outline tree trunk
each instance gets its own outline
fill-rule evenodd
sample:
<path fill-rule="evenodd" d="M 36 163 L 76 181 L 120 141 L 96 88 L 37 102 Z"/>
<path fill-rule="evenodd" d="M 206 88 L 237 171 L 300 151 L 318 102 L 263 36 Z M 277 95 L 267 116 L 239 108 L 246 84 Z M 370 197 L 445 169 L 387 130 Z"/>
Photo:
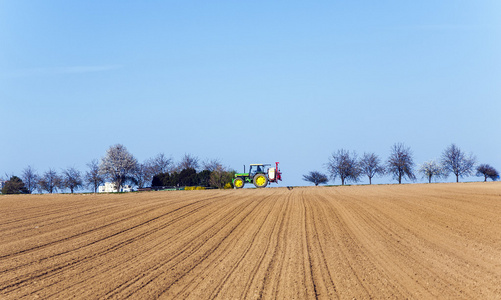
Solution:
<path fill-rule="evenodd" d="M 370 186 L 372 184 L 371 181 L 371 177 L 369 177 Z"/>
<path fill-rule="evenodd" d="M 429 175 L 429 183 L 431 183 L 431 181 L 432 175 Z"/>
<path fill-rule="evenodd" d="M 122 179 L 120 178 L 118 178 L 115 184 L 115 188 L 117 189 L 117 192 L 120 192 L 120 189 L 122 185 Z"/>

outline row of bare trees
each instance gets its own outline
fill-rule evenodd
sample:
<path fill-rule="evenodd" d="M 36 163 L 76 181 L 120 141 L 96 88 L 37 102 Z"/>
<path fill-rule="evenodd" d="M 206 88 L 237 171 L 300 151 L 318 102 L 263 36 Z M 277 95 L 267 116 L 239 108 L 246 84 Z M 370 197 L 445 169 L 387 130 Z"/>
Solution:
<path fill-rule="evenodd" d="M 390 155 L 384 164 L 376 153 L 366 153 L 359 159 L 356 153 L 341 149 L 331 155 L 326 167 L 331 179 L 334 180 L 339 177 L 343 186 L 347 182 L 358 182 L 362 176 L 367 176 L 370 184 L 375 176 L 391 175 L 400 184 L 404 179 L 412 181 L 416 180 L 415 169 L 415 165 L 412 152 L 410 148 L 401 143 L 396 143 L 391 148 Z M 476 175 L 484 177 L 484 182 L 488 179 L 495 180 L 499 179 L 499 175 L 496 169 L 487 164 L 476 165 L 476 158 L 471 154 L 466 153 L 453 143 L 443 151 L 440 161 L 431 160 L 423 163 L 417 171 L 430 181 L 445 178 L 452 173 L 455 177 L 457 183 L 462 178 L 472 175 L 476 170 Z M 303 179 L 316 185 L 328 183 L 328 176 L 318 171 L 313 171 L 306 175 L 303 175 Z"/>
<path fill-rule="evenodd" d="M 141 163 L 130 153 L 124 145 L 120 144 L 112 145 L 107 151 L 105 155 L 100 161 L 95 159 L 87 164 L 88 169 L 84 174 L 74 167 L 70 167 L 59 172 L 51 168 L 47 171 L 39 175 L 33 167 L 29 166 L 23 170 L 20 177 L 9 175 L 6 184 L 8 193 L 32 193 L 36 191 L 41 192 L 54 193 L 60 191 L 68 190 L 72 193 L 83 188 L 88 188 L 97 192 L 100 185 L 107 181 L 113 182 L 117 191 L 127 183 L 130 183 L 140 188 L 150 185 L 155 174 L 167 174 L 180 171 L 186 169 L 192 169 L 197 170 L 201 168 L 216 172 L 215 177 L 229 170 L 221 164 L 219 160 L 208 160 L 201 163 L 198 157 L 186 153 L 181 160 L 176 164 L 173 159 L 161 153 L 152 158 L 148 159 Z"/>
<path fill-rule="evenodd" d="M 42 174 L 40 176 L 32 166 L 29 166 L 22 171 L 21 179 L 23 184 L 17 190 L 25 190 L 22 188 L 25 188 L 26 193 L 33 193 L 35 190 L 41 193 L 45 192 L 52 193 L 62 190 L 68 189 L 72 193 L 80 188 L 84 185 L 84 179 L 79 171 L 72 167 L 65 169 L 60 173 L 51 168 Z M 10 183 L 15 176 L 11 176 L 9 181 L 7 181 L 6 186 Z M 16 194 L 16 189 L 9 191 Z M 2 193 L 6 193 L 3 190 Z"/>

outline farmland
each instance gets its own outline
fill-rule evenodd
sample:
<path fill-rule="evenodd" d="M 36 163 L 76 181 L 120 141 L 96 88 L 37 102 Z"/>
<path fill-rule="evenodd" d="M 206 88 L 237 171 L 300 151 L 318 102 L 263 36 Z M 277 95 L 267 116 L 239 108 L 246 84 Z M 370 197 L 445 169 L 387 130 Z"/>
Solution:
<path fill-rule="evenodd" d="M 0 299 L 38 298 L 121 299 L 127 298 L 202 299 L 334 299 L 401 298 L 501 299 L 501 183 L 434 184 L 321 187 L 194 191 L 179 191 L 112 194 L 50 195 L 6 195 L 0 197 Z"/>

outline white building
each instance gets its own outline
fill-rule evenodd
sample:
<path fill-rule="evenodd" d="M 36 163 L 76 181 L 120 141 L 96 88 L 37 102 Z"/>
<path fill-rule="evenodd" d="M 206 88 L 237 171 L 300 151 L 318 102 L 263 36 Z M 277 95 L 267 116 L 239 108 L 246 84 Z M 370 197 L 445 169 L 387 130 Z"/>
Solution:
<path fill-rule="evenodd" d="M 98 191 L 100 193 L 113 193 L 118 192 L 116 188 L 115 189 L 115 184 L 108 182 L 107 182 L 103 185 L 99 186 Z M 130 192 L 132 191 L 132 187 L 129 185 L 125 185 L 121 187 L 120 192 Z"/>

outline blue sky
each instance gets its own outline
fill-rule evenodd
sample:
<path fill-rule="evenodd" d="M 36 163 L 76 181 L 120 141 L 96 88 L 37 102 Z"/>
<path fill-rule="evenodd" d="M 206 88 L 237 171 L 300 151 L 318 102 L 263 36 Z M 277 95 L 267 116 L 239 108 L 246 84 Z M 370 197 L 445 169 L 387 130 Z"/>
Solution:
<path fill-rule="evenodd" d="M 312 170 L 326 171 L 324 165 L 332 153 L 342 148 L 359 153 L 374 152 L 386 161 L 393 143 L 401 142 L 413 149 L 415 164 L 437 158 L 448 145 L 455 143 L 466 152 L 473 152 L 479 161 L 501 169 L 500 113 L 501 109 L 501 1 L 126 1 L 0 1 L 0 126 L 2 133 L 0 148 L 0 174 L 18 174 L 30 164 L 41 173 L 51 168 L 75 167 L 85 172 L 87 162 L 102 157 L 111 144 L 122 143 L 141 161 L 162 152 L 178 161 L 186 152 L 204 159 L 219 159 L 226 165 L 240 171 L 243 164 L 280 161 L 284 180 L 280 185 L 306 185 L 301 176 Z M 389 176 L 373 181 L 377 183 L 395 182 Z"/>

